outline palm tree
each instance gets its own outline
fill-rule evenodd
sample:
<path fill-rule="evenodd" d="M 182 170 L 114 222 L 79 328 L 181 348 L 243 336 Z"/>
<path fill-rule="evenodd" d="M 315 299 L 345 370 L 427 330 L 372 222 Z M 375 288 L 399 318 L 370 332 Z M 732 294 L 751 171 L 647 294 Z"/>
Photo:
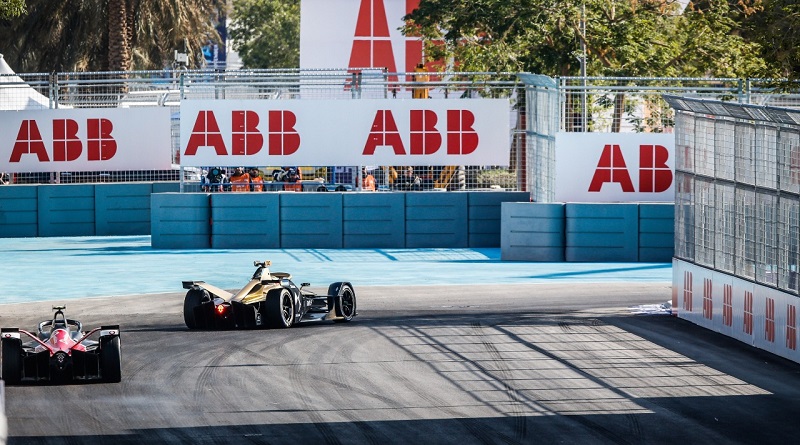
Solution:
<path fill-rule="evenodd" d="M 102 2 L 87 0 L 56 1 L 48 0 L 28 0 L 26 15 L 12 19 L 0 20 L 0 52 L 17 72 L 86 71 L 124 71 L 132 69 L 160 69 L 171 60 L 174 49 L 190 54 L 190 68 L 202 65 L 201 47 L 211 40 L 219 40 L 214 23 L 224 9 L 225 0 L 109 0 Z"/>

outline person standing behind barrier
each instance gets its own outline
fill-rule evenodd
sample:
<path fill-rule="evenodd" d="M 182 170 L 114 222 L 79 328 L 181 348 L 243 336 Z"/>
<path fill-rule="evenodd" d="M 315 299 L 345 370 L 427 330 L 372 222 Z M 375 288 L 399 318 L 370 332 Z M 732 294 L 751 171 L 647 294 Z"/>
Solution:
<path fill-rule="evenodd" d="M 424 84 L 418 85 L 415 84 L 412 89 L 412 97 L 415 99 L 429 99 L 429 93 L 427 85 Z M 418 63 L 415 69 L 415 74 L 411 76 L 413 82 L 429 82 L 429 76 L 426 74 L 416 74 L 419 73 L 425 73 L 426 71 L 424 66 L 422 63 Z"/>
<path fill-rule="evenodd" d="M 413 191 L 422 189 L 420 177 L 416 175 L 413 166 L 408 166 L 404 172 L 404 173 L 398 180 L 398 189 L 408 191 Z"/>
<path fill-rule="evenodd" d="M 263 179 L 260 174 L 260 171 L 255 167 L 251 167 L 249 172 L 250 180 L 250 191 L 257 192 L 261 192 L 264 190 L 263 183 Z"/>
<path fill-rule="evenodd" d="M 0 173 L 0 185 L 9 185 L 10 183 L 10 177 L 8 173 L 4 172 Z"/>
<path fill-rule="evenodd" d="M 207 182 L 206 180 L 207 191 L 214 192 L 224 191 L 223 190 L 224 175 L 220 167 L 212 167 L 208 172 L 206 176 Z"/>
<path fill-rule="evenodd" d="M 236 167 L 234 173 L 230 176 L 231 188 L 232 192 L 245 192 L 250 190 L 250 177 L 248 173 L 245 173 L 242 167 Z"/>
<path fill-rule="evenodd" d="M 363 179 L 362 190 L 365 191 L 376 191 L 376 182 L 374 176 L 364 168 L 362 168 L 362 175 Z"/>
<path fill-rule="evenodd" d="M 301 172 L 299 168 L 294 166 L 285 166 L 283 168 L 284 172 L 283 176 L 284 186 L 284 191 L 292 191 L 301 192 L 303 189 L 301 182 Z"/>

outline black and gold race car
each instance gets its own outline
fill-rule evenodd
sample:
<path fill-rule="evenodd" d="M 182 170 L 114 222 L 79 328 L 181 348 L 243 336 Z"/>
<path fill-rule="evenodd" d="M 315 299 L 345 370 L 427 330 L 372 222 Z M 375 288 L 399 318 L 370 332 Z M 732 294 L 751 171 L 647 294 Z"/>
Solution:
<path fill-rule="evenodd" d="M 337 282 L 330 284 L 327 295 L 319 295 L 306 289 L 309 283 L 303 283 L 298 287 L 291 279 L 291 274 L 280 272 L 270 272 L 269 268 L 271 264 L 269 261 L 253 261 L 256 270 L 248 283 L 237 292 L 232 293 L 202 281 L 183 281 L 183 288 L 188 290 L 184 300 L 184 322 L 189 329 L 221 329 L 244 328 L 288 328 L 299 322 L 329 320 L 336 322 L 349 322 L 356 314 L 356 296 L 352 285 L 348 282 Z"/>

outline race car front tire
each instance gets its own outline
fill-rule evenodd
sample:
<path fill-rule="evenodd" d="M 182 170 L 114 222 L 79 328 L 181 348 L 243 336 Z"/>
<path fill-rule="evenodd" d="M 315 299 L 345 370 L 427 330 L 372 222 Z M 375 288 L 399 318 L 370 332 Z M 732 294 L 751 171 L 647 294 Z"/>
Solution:
<path fill-rule="evenodd" d="M 269 328 L 287 328 L 293 326 L 295 315 L 295 311 L 294 302 L 290 291 L 285 288 L 277 288 L 269 291 L 266 298 L 265 305 L 265 312 L 266 326 Z"/>
<path fill-rule="evenodd" d="M 202 327 L 200 322 L 195 315 L 195 308 L 199 307 L 204 301 L 208 301 L 210 297 L 207 291 L 198 287 L 192 287 L 187 293 L 185 297 L 183 311 L 185 324 L 190 329 L 198 329 Z"/>
<path fill-rule="evenodd" d="M 6 384 L 17 384 L 21 381 L 22 373 L 22 351 L 21 340 L 14 338 L 2 339 L 2 378 Z"/>
<path fill-rule="evenodd" d="M 110 338 L 101 338 L 100 343 L 100 363 L 103 381 L 110 383 L 117 383 L 121 381 L 121 362 L 120 339 L 117 335 Z"/>
<path fill-rule="evenodd" d="M 334 322 L 350 322 L 356 314 L 356 300 L 355 293 L 351 285 L 342 282 L 340 285 L 339 295 L 334 298 L 334 305 L 335 313 L 337 317 Z M 335 285 L 331 285 L 332 288 Z"/>

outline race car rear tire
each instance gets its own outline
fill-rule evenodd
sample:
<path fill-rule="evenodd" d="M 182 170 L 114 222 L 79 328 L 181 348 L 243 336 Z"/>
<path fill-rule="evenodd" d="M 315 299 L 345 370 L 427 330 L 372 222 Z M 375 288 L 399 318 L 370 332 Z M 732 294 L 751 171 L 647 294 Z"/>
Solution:
<path fill-rule="evenodd" d="M 334 305 L 335 313 L 338 318 L 334 319 L 335 322 L 350 322 L 356 314 L 356 300 L 355 293 L 351 285 L 342 282 L 338 295 L 334 300 Z"/>
<path fill-rule="evenodd" d="M 21 381 L 22 373 L 22 351 L 21 340 L 14 338 L 9 339 L 2 339 L 2 377 L 6 384 L 17 384 Z"/>
<path fill-rule="evenodd" d="M 118 336 L 108 338 L 101 338 L 100 345 L 100 363 L 103 381 L 110 383 L 117 383 L 121 381 L 121 362 L 120 339 Z"/>
<path fill-rule="evenodd" d="M 200 306 L 202 302 L 210 300 L 210 297 L 207 291 L 198 287 L 192 287 L 187 293 L 185 297 L 183 311 L 185 324 L 190 329 L 197 329 L 201 328 L 199 320 L 195 316 L 195 308 Z"/>
<path fill-rule="evenodd" d="M 293 326 L 295 315 L 295 311 L 294 302 L 290 291 L 285 288 L 277 288 L 269 291 L 266 298 L 265 305 L 265 312 L 266 326 L 270 328 L 287 328 Z"/>

